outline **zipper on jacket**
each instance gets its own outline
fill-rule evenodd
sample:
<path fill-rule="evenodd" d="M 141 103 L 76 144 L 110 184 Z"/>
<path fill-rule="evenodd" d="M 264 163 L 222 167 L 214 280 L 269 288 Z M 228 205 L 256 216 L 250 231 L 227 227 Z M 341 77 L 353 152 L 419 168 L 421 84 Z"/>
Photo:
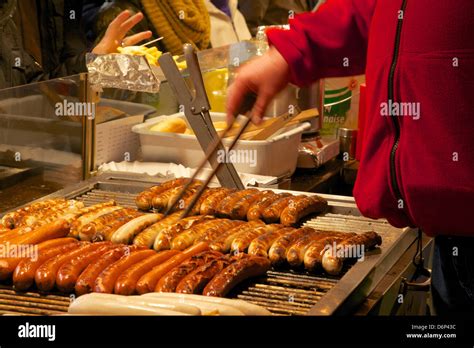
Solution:
<path fill-rule="evenodd" d="M 403 0 L 401 9 L 402 13 L 402 17 L 398 19 L 393 56 L 393 58 L 390 69 L 388 84 L 388 100 L 394 103 L 394 77 L 398 60 L 401 35 L 406 6 L 408 0 Z M 401 192 L 397 179 L 396 166 L 395 160 L 397 151 L 399 145 L 400 137 L 400 126 L 398 118 L 390 113 L 390 117 L 392 120 L 395 130 L 395 140 L 391 150 L 390 157 L 390 167 L 391 181 L 396 197 L 397 201 L 401 200 L 404 201 Z"/>

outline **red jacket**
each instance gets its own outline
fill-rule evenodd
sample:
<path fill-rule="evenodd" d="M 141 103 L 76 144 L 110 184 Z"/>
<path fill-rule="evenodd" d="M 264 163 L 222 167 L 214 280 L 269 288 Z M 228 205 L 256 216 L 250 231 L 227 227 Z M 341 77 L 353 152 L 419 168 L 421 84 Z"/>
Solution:
<path fill-rule="evenodd" d="M 290 65 L 292 82 L 298 85 L 305 85 L 319 78 L 360 74 L 365 71 L 367 84 L 367 116 L 366 136 L 360 168 L 353 195 L 363 215 L 373 218 L 385 218 L 396 227 L 415 226 L 422 228 L 428 235 L 447 235 L 474 236 L 474 96 L 474 0 L 328 0 L 317 12 L 300 15 L 290 22 L 291 31 L 269 30 L 268 36 L 270 43 L 276 47 Z M 384 116 L 384 106 L 405 106 L 403 116 L 397 116 L 396 109 L 390 116 Z M 415 110 L 419 107 L 419 118 Z"/>

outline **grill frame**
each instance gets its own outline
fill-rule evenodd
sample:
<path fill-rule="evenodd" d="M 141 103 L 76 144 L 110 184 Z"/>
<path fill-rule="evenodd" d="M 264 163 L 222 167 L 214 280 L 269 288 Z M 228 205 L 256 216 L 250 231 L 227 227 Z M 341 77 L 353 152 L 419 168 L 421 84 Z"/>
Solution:
<path fill-rule="evenodd" d="M 302 224 L 322 229 L 348 231 L 356 228 L 358 232 L 364 232 L 372 228 L 383 237 L 382 247 L 366 253 L 364 262 L 356 262 L 339 277 L 330 277 L 318 274 L 312 275 L 302 272 L 272 270 L 267 273 L 267 277 L 247 283 L 237 291 L 232 292 L 230 297 L 236 297 L 261 305 L 263 298 L 268 306 L 272 304 L 274 308 L 267 308 L 275 315 L 321 315 L 350 314 L 371 292 L 386 273 L 416 239 L 416 230 L 408 228 L 400 229 L 390 226 L 386 220 L 373 220 L 362 217 L 352 197 L 318 194 L 328 200 L 330 209 L 324 216 L 310 219 Z M 61 197 L 69 199 L 80 199 L 84 196 L 90 199 L 85 203 L 99 203 L 114 197 L 120 205 L 135 207 L 132 197 L 151 185 L 171 179 L 167 177 L 158 178 L 140 174 L 120 173 L 105 173 L 74 185 L 42 198 L 40 200 Z M 327 291 L 319 292 L 305 289 L 320 285 L 325 283 L 331 283 Z M 302 192 L 272 189 L 276 192 L 289 192 L 295 194 Z M 308 298 L 300 302 L 294 300 L 301 298 L 304 293 Z M 285 294 L 290 294 L 287 301 L 284 301 Z M 98 189 L 102 190 L 101 194 L 93 193 Z M 54 311 L 42 314 L 59 314 Z M 6 287 L 0 287 L 0 301 L 2 289 Z M 33 292 L 29 292 L 38 296 L 43 296 Z M 313 301 L 309 301 L 308 297 L 313 297 Z M 36 314 L 24 312 L 19 314 Z M 306 308 L 300 311 L 298 307 Z M 26 305 L 29 308 L 35 305 Z M 23 296 L 22 292 L 17 295 Z"/>

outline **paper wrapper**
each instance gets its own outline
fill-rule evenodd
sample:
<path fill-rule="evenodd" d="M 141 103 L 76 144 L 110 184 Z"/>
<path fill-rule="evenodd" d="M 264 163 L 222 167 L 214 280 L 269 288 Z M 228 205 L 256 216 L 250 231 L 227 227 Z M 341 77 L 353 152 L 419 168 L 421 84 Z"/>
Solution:
<path fill-rule="evenodd" d="M 144 56 L 138 56 L 118 54 L 95 55 L 89 52 L 86 56 L 86 62 L 89 74 L 89 80 L 91 84 L 103 88 L 114 88 L 134 91 L 155 93 L 159 92 L 160 86 L 160 81 L 157 76 L 158 68 L 150 65 Z"/>

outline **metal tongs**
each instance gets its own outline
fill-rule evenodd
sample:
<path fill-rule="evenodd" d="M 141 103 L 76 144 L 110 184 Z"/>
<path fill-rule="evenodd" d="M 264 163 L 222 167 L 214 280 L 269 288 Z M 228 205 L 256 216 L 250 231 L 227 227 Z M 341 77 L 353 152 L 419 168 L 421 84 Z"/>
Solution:
<path fill-rule="evenodd" d="M 185 115 L 206 155 L 192 176 L 166 211 L 165 216 L 170 214 L 184 196 L 186 192 L 207 163 L 211 163 L 212 171 L 194 195 L 190 203 L 180 218 L 186 217 L 192 209 L 215 174 L 222 186 L 243 189 L 243 185 L 232 163 L 224 163 L 217 160 L 217 151 L 225 151 L 222 141 L 233 127 L 233 124 L 228 125 L 224 131 L 219 137 L 214 127 L 209 113 L 210 105 L 208 100 L 198 59 L 193 47 L 189 44 L 184 44 L 184 55 L 186 59 L 188 72 L 194 87 L 194 91 L 190 90 L 185 80 L 177 67 L 170 53 L 162 55 L 159 60 L 160 66 L 179 102 L 184 108 Z M 251 110 L 257 97 L 253 94 L 249 94 L 245 97 L 238 114 L 244 114 Z M 240 126 L 227 151 L 231 151 L 250 122 L 251 118 L 249 115 Z M 233 121 L 236 122 L 236 116 Z"/>

